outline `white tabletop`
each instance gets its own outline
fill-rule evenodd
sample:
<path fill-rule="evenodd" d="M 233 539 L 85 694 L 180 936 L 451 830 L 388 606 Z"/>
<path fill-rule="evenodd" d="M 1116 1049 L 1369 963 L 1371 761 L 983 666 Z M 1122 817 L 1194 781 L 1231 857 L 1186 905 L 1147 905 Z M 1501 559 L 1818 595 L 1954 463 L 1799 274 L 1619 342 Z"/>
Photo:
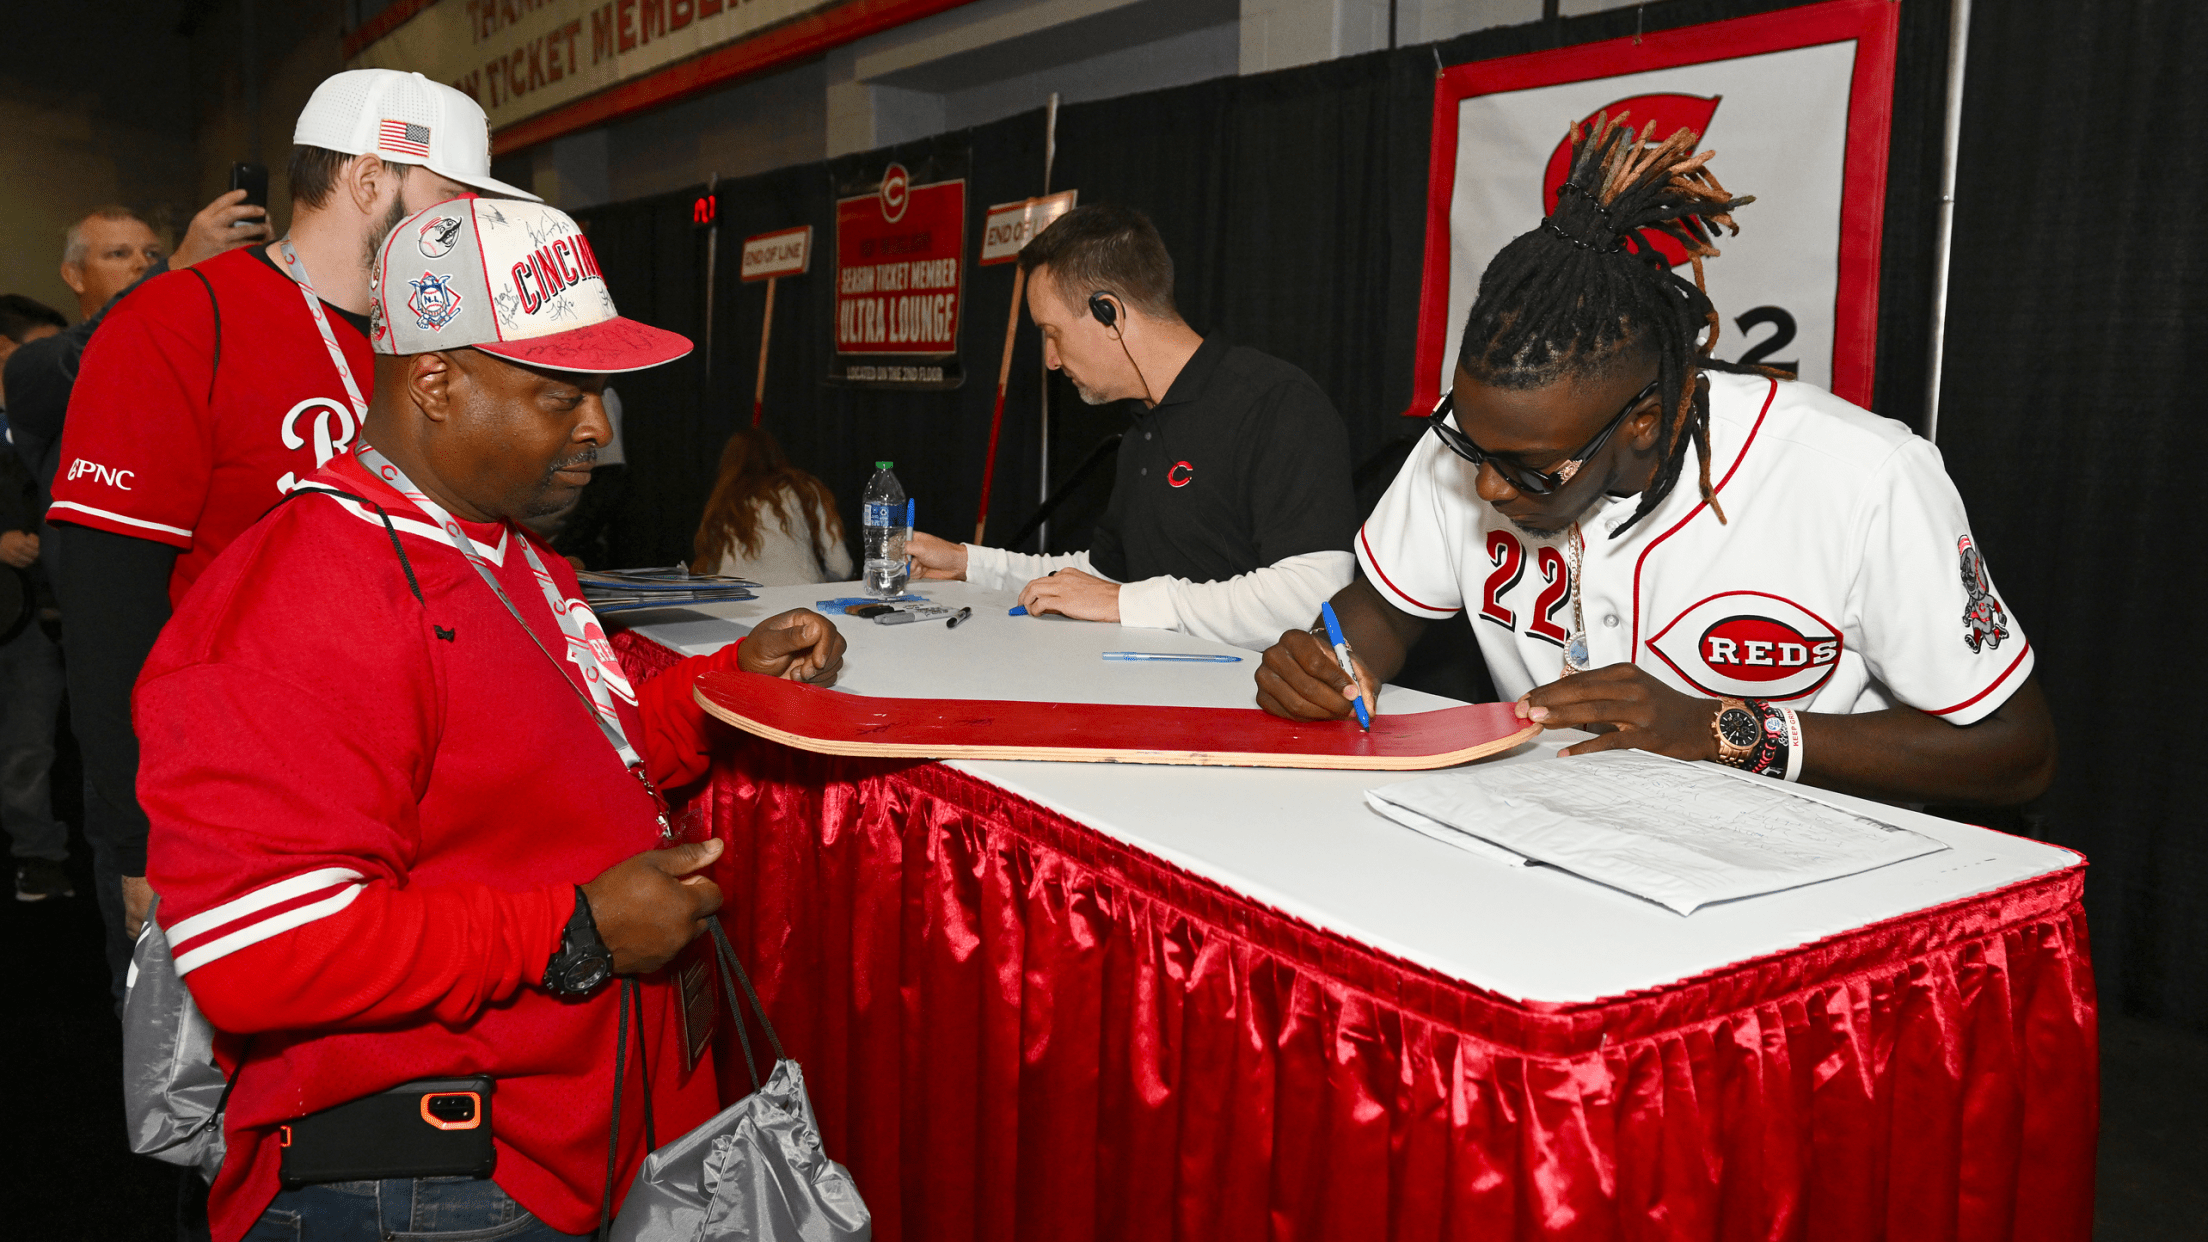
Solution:
<path fill-rule="evenodd" d="M 1395 825 L 1365 807 L 1362 791 L 1423 774 L 996 761 L 960 761 L 951 765 L 1286 913 L 1446 975 L 1524 1002 L 1581 1003 L 1669 984 L 1700 973 L 2065 868 L 2078 856 L 2058 847 L 1884 806 L 1878 813 L 1951 844 L 1952 849 L 1852 877 L 1704 908 L 1686 917 L 1547 867 L 1507 867 Z M 1008 618 L 1017 593 L 984 591 L 964 583 L 920 583 L 915 588 L 937 602 L 974 607 L 973 619 L 950 631 L 940 622 L 887 627 L 845 616 L 834 618 L 848 643 L 841 690 L 887 696 L 1252 707 L 1257 654 L 1169 632 L 1047 618 Z M 773 613 L 860 591 L 855 584 L 763 588 L 757 601 L 631 616 L 636 631 L 689 655 L 715 651 Z M 1208 652 L 1243 656 L 1233 664 L 1123 663 L 1100 659 L 1109 650 Z M 1392 687 L 1380 697 L 1379 711 L 1416 712 L 1454 705 L 1453 700 Z M 1488 762 L 1543 761 L 1582 734 L 1553 733 Z"/>

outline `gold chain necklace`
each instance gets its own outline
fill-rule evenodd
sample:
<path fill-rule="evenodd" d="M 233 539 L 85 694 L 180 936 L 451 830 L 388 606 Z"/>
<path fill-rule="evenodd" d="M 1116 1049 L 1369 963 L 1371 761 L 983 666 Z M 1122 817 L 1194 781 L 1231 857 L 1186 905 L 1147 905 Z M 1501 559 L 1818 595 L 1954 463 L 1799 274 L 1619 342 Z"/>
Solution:
<path fill-rule="evenodd" d="M 1561 675 L 1567 676 L 1587 670 L 1591 664 L 1587 632 L 1583 616 L 1581 582 L 1584 551 L 1584 539 L 1579 523 L 1575 522 L 1572 527 L 1569 559 L 1570 591 L 1573 610 L 1573 626 L 1567 640 Z"/>

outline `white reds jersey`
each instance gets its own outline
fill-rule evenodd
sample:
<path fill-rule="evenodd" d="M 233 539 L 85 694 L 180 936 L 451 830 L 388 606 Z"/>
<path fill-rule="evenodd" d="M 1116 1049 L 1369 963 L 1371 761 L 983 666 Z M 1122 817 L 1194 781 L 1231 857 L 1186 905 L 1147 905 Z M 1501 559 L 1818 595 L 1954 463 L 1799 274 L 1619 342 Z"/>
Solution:
<path fill-rule="evenodd" d="M 1853 714 L 1904 704 L 1963 726 L 1984 717 L 2016 690 L 2034 665 L 2030 645 L 1998 597 L 1937 449 L 1905 428 L 1806 384 L 1710 373 L 1711 479 L 1727 520 L 1723 524 L 1699 494 L 1692 450 L 1671 495 L 1617 539 L 1639 498 L 1610 498 L 1581 519 L 1584 549 L 1579 603 L 1593 668 L 1630 660 L 1673 688 L 1695 696 L 1767 699 L 1804 711 Z M 1498 692 L 1508 699 L 1560 677 L 1567 634 L 1574 628 L 1570 530 L 1544 540 L 1520 530 L 1475 494 L 1475 468 L 1425 435 L 1361 531 L 1355 552 L 1368 579 L 1396 608 L 1435 620 L 1467 608 Z"/>

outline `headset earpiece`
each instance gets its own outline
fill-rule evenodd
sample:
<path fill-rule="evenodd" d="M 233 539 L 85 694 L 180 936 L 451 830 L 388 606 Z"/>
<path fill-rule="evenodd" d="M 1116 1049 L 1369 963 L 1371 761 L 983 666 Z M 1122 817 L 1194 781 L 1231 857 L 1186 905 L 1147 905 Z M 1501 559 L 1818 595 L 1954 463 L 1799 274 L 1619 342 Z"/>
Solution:
<path fill-rule="evenodd" d="M 1154 406 L 1156 399 L 1124 339 L 1123 331 L 1117 327 L 1118 308 L 1103 290 L 1090 294 L 1087 303 L 1088 311 L 1100 325 L 1111 331 L 1143 384 L 1145 400 Z"/>

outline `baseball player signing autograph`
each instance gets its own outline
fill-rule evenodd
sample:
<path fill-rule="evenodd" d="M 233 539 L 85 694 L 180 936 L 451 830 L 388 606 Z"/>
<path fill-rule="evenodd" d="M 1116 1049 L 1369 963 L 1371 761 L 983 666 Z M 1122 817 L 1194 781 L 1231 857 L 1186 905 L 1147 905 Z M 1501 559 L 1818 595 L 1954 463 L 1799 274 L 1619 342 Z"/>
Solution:
<path fill-rule="evenodd" d="M 340 374 L 362 435 L 209 564 L 155 645 L 135 694 L 158 923 L 190 992 L 218 1031 L 217 1054 L 235 1087 L 223 1116 L 228 1154 L 209 1196 L 213 1236 L 546 1238 L 585 1235 L 601 1218 L 621 994 L 607 976 L 654 972 L 702 930 L 721 898 L 702 870 L 719 856 L 719 843 L 672 844 L 661 793 L 703 775 L 712 726 L 689 692 L 700 670 L 731 666 L 796 680 L 833 681 L 844 644 L 826 618 L 802 609 L 763 620 L 742 643 L 630 684 L 566 562 L 516 523 L 568 504 L 611 432 L 600 400 L 607 374 L 663 364 L 690 351 L 684 338 L 619 317 L 589 246 L 571 219 L 542 204 L 468 197 L 437 204 L 398 223 L 380 246 L 371 318 L 375 393 L 334 342 L 321 357 Z M 623 1112 L 615 1189 L 629 1186 L 655 1112 L 659 1136 L 683 1133 L 716 1110 L 710 1059 L 685 1069 L 673 984 L 661 973 L 643 980 L 629 1090 L 649 1093 L 650 1107 Z M 493 1180 L 443 1176 L 419 1126 L 398 1133 L 330 1120 L 331 1111 L 393 1090 L 487 1077 L 496 1108 L 447 1119 L 452 1127 L 488 1121 Z M 307 1169 L 293 1134 L 314 1131 L 326 1156 Z"/>
<path fill-rule="evenodd" d="M 1599 733 L 1564 754 L 1632 747 L 1890 800 L 2010 805 L 2037 797 L 2052 777 L 2056 743 L 2027 638 L 2003 605 L 1936 448 L 1907 430 L 1808 385 L 1710 357 L 1720 318 L 1702 288 L 1702 265 L 1736 207 L 1684 130 L 1659 143 L 1619 122 L 1575 129 L 1573 161 L 1550 216 L 1503 248 L 1485 272 L 1465 329 L 1452 392 L 1356 540 L 1360 577 L 1333 599 L 1370 697 L 1429 623 L 1467 609 L 1495 684 L 1533 722 Z M 1323 638 L 1293 630 L 1267 651 L 1256 676 L 1259 705 L 1289 718 L 1344 718 L 1349 680 Z M 1649 239 L 1660 232 L 1685 248 L 1695 280 L 1676 275 Z"/>

